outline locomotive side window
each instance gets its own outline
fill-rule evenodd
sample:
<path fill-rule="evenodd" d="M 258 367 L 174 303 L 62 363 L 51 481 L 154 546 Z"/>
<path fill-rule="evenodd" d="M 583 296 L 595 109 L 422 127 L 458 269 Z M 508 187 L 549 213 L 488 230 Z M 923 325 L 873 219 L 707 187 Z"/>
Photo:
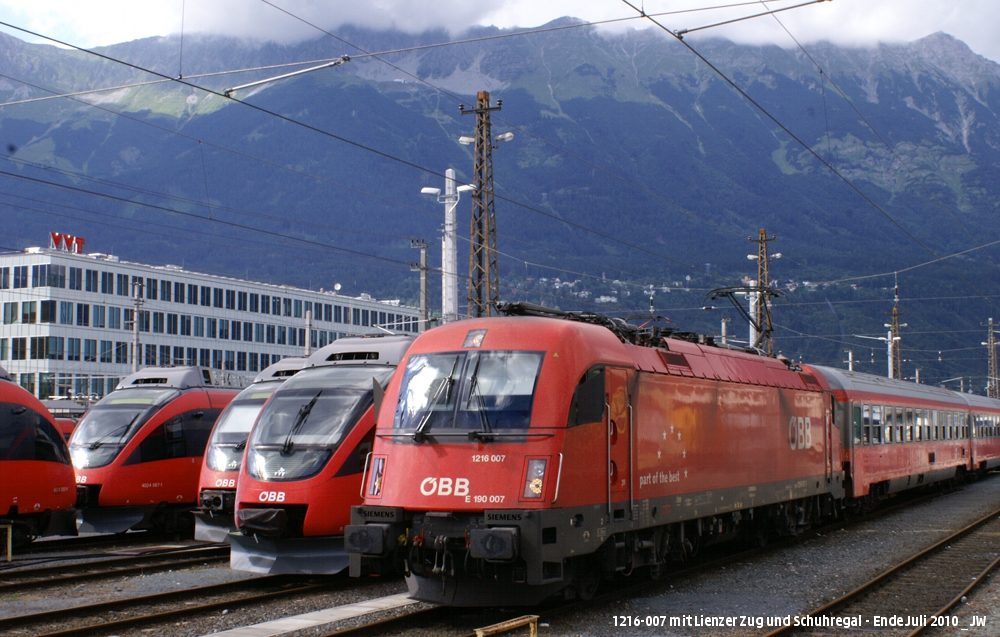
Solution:
<path fill-rule="evenodd" d="M 871 431 L 871 406 L 865 403 L 862 408 L 862 421 L 863 425 L 862 434 L 862 444 L 867 445 L 872 444 Z"/>
<path fill-rule="evenodd" d="M 872 444 L 882 444 L 882 423 L 881 421 L 882 407 L 878 405 L 874 405 L 872 408 Z"/>
<path fill-rule="evenodd" d="M 213 423 L 220 410 L 196 409 L 174 417 L 155 429 L 139 445 L 139 461 L 143 463 L 169 459 L 198 456 L 202 455 Z M 129 463 L 134 460 L 130 456 Z"/>
<path fill-rule="evenodd" d="M 605 378 L 604 367 L 589 369 L 581 379 L 579 384 L 574 393 L 570 408 L 567 426 L 570 427 L 582 424 L 604 421 L 605 393 Z"/>

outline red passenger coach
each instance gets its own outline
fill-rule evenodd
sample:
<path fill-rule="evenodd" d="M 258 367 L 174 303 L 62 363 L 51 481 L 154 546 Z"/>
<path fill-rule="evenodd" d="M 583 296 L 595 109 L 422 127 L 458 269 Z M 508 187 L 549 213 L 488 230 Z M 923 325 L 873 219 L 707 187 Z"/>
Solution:
<path fill-rule="evenodd" d="M 199 476 L 206 444 L 214 421 L 240 390 L 214 386 L 210 369 L 196 367 L 149 367 L 125 378 L 114 391 L 95 405 L 80 422 L 70 440 L 70 451 L 76 471 L 78 503 L 82 516 L 81 531 L 108 533 L 151 528 L 166 529 L 184 529 L 194 525 L 190 510 L 196 506 Z"/>
<path fill-rule="evenodd" d="M 276 390 L 262 409 L 251 431 L 238 481 L 236 519 L 241 535 L 230 535 L 232 568 L 256 572 L 328 574 L 339 572 L 347 566 L 347 556 L 343 549 L 343 532 L 350 520 L 350 506 L 361 503 L 361 475 L 374 441 L 375 405 L 413 339 L 410 335 L 340 339 L 311 355 L 301 371 Z"/>
<path fill-rule="evenodd" d="M 38 399 L 12 381 L 11 376 L 0 367 L 0 525 L 11 525 L 14 542 L 20 544 L 43 535 L 76 535 L 76 514 L 72 507 L 76 498 L 72 467 L 66 445 L 49 413 Z"/>
<path fill-rule="evenodd" d="M 277 387 L 300 370 L 307 360 L 303 357 L 289 357 L 272 364 L 257 375 L 252 385 L 237 395 L 221 414 L 212 430 L 212 434 L 206 449 L 199 482 L 199 507 L 195 512 L 195 540 L 221 542 L 228 540 L 229 534 L 237 531 L 234 519 L 236 486 L 244 450 L 252 427 L 263 405 Z"/>
<path fill-rule="evenodd" d="M 413 598 L 453 605 L 532 604 L 555 594 L 588 598 L 602 579 L 641 571 L 658 577 L 668 563 L 686 558 L 708 544 L 736 538 L 752 541 L 801 532 L 817 521 L 838 517 L 845 508 L 863 510 L 904 489 L 958 479 L 1000 464 L 1000 401 L 825 367 L 803 367 L 692 334 L 638 327 L 596 315 L 517 304 L 500 306 L 509 317 L 460 321 L 426 332 L 415 341 L 389 387 L 364 480 L 364 505 L 355 507 L 345 534 L 352 577 L 403 569 Z"/>

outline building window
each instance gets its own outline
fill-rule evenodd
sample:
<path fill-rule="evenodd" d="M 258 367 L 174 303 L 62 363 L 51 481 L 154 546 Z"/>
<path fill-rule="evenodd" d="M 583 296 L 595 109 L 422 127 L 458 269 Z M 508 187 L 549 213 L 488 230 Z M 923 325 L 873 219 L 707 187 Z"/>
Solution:
<path fill-rule="evenodd" d="M 193 284 L 187 284 L 187 303 L 191 305 L 198 305 L 198 286 Z"/>
<path fill-rule="evenodd" d="M 144 365 L 150 366 L 154 366 L 157 364 L 156 359 L 156 345 L 151 344 L 147 344 L 144 346 L 145 354 L 144 361 Z"/>
<path fill-rule="evenodd" d="M 93 305 L 92 326 L 96 328 L 105 328 L 106 322 L 106 310 L 105 306 L 99 305 Z"/>
<path fill-rule="evenodd" d="M 76 326 L 90 326 L 90 305 L 86 303 L 76 303 Z"/>
<path fill-rule="evenodd" d="M 249 296 L 249 311 L 256 313 L 259 312 L 260 306 L 260 295 L 252 292 Z"/>
<path fill-rule="evenodd" d="M 297 332 L 296 328 L 292 327 L 293 328 L 288 328 L 288 344 L 291 346 L 297 346 Z M 278 329 L 284 329 L 283 327 Z M 280 338 L 280 332 L 279 334 L 279 340 Z"/>
<path fill-rule="evenodd" d="M 200 303 L 202 306 L 211 307 L 211 288 L 206 286 L 201 286 L 200 291 Z"/>
<path fill-rule="evenodd" d="M 113 350 L 113 345 L 111 341 L 100 341 L 100 362 L 105 363 L 109 363 L 113 362 L 112 354 Z"/>
<path fill-rule="evenodd" d="M 47 356 L 47 341 L 46 337 L 30 337 L 30 358 L 33 360 L 44 360 Z"/>
<path fill-rule="evenodd" d="M 236 365 L 236 371 L 247 371 L 247 352 L 237 352 Z"/>
<path fill-rule="evenodd" d="M 14 282 L 13 289 L 28 288 L 28 266 L 14 266 Z"/>
<path fill-rule="evenodd" d="M 277 344 L 282 345 L 287 345 L 287 328 L 284 326 L 278 326 Z"/>
<path fill-rule="evenodd" d="M 210 353 L 210 349 L 199 349 L 199 365 L 203 367 L 211 367 Z"/>
<path fill-rule="evenodd" d="M 194 317 L 193 322 L 194 323 L 193 334 L 196 337 L 205 337 L 205 322 L 203 317 Z"/>
<path fill-rule="evenodd" d="M 272 297 L 271 313 L 276 316 L 281 316 L 281 301 L 280 297 Z"/>
<path fill-rule="evenodd" d="M 21 322 L 24 324 L 34 324 L 37 319 L 37 302 L 33 301 L 29 301 L 27 302 L 22 302 L 21 307 Z"/>
<path fill-rule="evenodd" d="M 152 315 L 153 322 L 152 325 L 152 331 L 155 333 L 164 333 L 165 327 L 165 318 L 163 312 L 153 312 Z"/>
<path fill-rule="evenodd" d="M 271 305 L 270 296 L 268 295 L 261 295 L 261 313 L 266 314 L 270 314 Z"/>
<path fill-rule="evenodd" d="M 294 301 L 294 307 L 293 316 L 296 318 L 301 318 L 304 316 L 303 311 L 303 302 L 298 299 Z"/>
<path fill-rule="evenodd" d="M 207 322 L 207 328 L 206 337 L 214 339 L 217 338 L 218 326 L 218 320 L 213 318 L 208 318 L 206 322 Z"/>
<path fill-rule="evenodd" d="M 167 314 L 166 317 L 167 321 L 166 326 L 166 330 L 167 334 L 178 335 L 178 314 Z"/>
<path fill-rule="evenodd" d="M 114 294 L 114 277 L 111 272 L 100 272 L 101 282 L 100 292 L 103 294 Z"/>
<path fill-rule="evenodd" d="M 55 323 L 57 319 L 57 302 L 53 300 L 40 301 L 40 323 Z"/>
<path fill-rule="evenodd" d="M 67 351 L 66 360 L 71 361 L 81 361 L 81 339 L 77 338 L 69 338 L 67 341 Z"/>
<path fill-rule="evenodd" d="M 324 330 L 319 331 L 319 348 L 325 347 L 328 343 L 328 332 Z"/>
<path fill-rule="evenodd" d="M 186 348 L 187 360 L 186 365 L 198 365 L 198 348 Z"/>
<path fill-rule="evenodd" d="M 213 306 L 217 308 L 223 308 L 223 289 L 219 288 L 212 288 L 212 296 Z"/>
<path fill-rule="evenodd" d="M 256 353 L 249 353 L 249 362 L 248 371 L 253 372 L 259 372 L 259 355 Z M 5 342 L 0 345 L 1 346 L 5 346 Z"/>
<path fill-rule="evenodd" d="M 218 338 L 228 340 L 229 338 L 229 320 L 225 319 L 221 319 L 218 323 Z"/>
<path fill-rule="evenodd" d="M 237 292 L 237 310 L 242 311 L 247 311 L 248 307 L 248 292 Z"/>
<path fill-rule="evenodd" d="M 115 275 L 116 277 L 116 293 L 120 296 L 130 296 L 128 275 L 119 273 Z"/>
<path fill-rule="evenodd" d="M 11 360 L 27 360 L 28 353 L 27 350 L 27 339 L 23 337 L 11 339 Z"/>
<path fill-rule="evenodd" d="M 358 308 L 352 308 L 352 319 L 351 324 L 357 325 L 361 325 L 361 310 Z"/>
<path fill-rule="evenodd" d="M 32 265 L 32 287 L 55 287 L 66 288 L 66 266 L 50 264 Z"/>
<path fill-rule="evenodd" d="M 243 340 L 249 342 L 253 342 L 253 323 L 249 322 L 244 322 L 243 327 Z"/>
<path fill-rule="evenodd" d="M 254 336 L 253 341 L 259 343 L 264 341 L 264 324 L 259 324 L 254 324 Z"/>
<path fill-rule="evenodd" d="M 173 365 L 178 366 L 184 365 L 184 348 L 179 346 L 173 346 Z"/>
<path fill-rule="evenodd" d="M 69 289 L 76 290 L 81 290 L 83 286 L 83 272 L 82 268 L 70 267 L 69 270 Z"/>
<path fill-rule="evenodd" d="M 171 282 L 167 280 L 160 280 L 160 296 L 162 301 L 167 302 L 171 302 Z"/>
<path fill-rule="evenodd" d="M 121 318 L 121 308 L 115 307 L 110 307 L 108 310 L 108 329 L 121 329 L 122 325 Z"/>
<path fill-rule="evenodd" d="M 129 348 L 127 342 L 115 342 L 115 363 L 121 364 L 130 362 L 128 360 Z"/>
<path fill-rule="evenodd" d="M 185 336 L 192 336 L 192 316 L 182 315 L 180 317 L 180 335 Z"/>
<path fill-rule="evenodd" d="M 235 371 L 235 351 L 226 350 L 225 353 L 225 364 L 224 369 L 228 371 Z"/>
<path fill-rule="evenodd" d="M 152 300 L 157 300 L 158 284 L 158 280 L 151 278 L 147 278 L 145 286 L 146 298 Z"/>
<path fill-rule="evenodd" d="M 274 325 L 266 325 L 266 342 L 272 344 L 276 343 L 276 329 Z"/>
<path fill-rule="evenodd" d="M 327 322 L 332 322 L 333 318 L 332 319 L 333 306 L 330 304 L 323 304 L 323 320 Z"/>
<path fill-rule="evenodd" d="M 21 373 L 20 376 L 19 385 L 31 394 L 35 393 L 35 373 Z"/>
<path fill-rule="evenodd" d="M 171 364 L 171 347 L 166 345 L 160 345 L 159 348 L 159 360 L 161 366 L 167 366 Z"/>
<path fill-rule="evenodd" d="M 231 340 L 241 340 L 241 322 L 235 320 L 231 322 Z"/>
<path fill-rule="evenodd" d="M 2 267 L 0 270 L 0 289 L 10 289 L 10 267 Z"/>
<path fill-rule="evenodd" d="M 305 346 L 305 328 L 297 328 L 298 336 L 298 344 L 301 346 Z M 294 329 L 295 328 L 289 328 Z"/>
<path fill-rule="evenodd" d="M 0 338 L 0 361 L 9 360 L 9 343 L 8 339 L 4 338 Z"/>
<path fill-rule="evenodd" d="M 139 331 L 144 332 L 150 332 L 150 319 L 151 311 L 139 311 Z"/>
<path fill-rule="evenodd" d="M 5 302 L 3 310 L 3 323 L 6 325 L 17 323 L 17 318 L 18 304 L 15 302 Z"/>
<path fill-rule="evenodd" d="M 185 284 L 181 282 L 173 282 L 173 301 L 176 303 L 185 303 Z"/>
<path fill-rule="evenodd" d="M 211 366 L 216 369 L 222 369 L 222 350 L 212 350 L 212 362 Z"/>
<path fill-rule="evenodd" d="M 84 339 L 84 362 L 97 362 L 97 340 L 91 339 Z"/>
<path fill-rule="evenodd" d="M 98 271 L 89 269 L 85 271 L 85 291 L 90 292 L 98 292 Z"/>
<path fill-rule="evenodd" d="M 292 300 L 288 298 L 283 298 L 283 315 L 287 317 L 292 316 Z"/>
<path fill-rule="evenodd" d="M 236 294 L 234 290 L 230 290 L 226 289 L 225 292 L 225 309 L 236 309 Z"/>

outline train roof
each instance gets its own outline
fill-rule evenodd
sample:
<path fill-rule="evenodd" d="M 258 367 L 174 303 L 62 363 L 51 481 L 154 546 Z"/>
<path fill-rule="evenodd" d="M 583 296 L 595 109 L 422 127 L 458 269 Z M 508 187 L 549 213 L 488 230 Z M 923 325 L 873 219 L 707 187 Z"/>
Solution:
<path fill-rule="evenodd" d="M 899 380 L 863 373 L 822 366 L 808 366 L 819 374 L 829 383 L 831 389 L 852 392 L 896 396 L 912 399 L 937 401 L 965 407 L 968 402 L 962 394 L 940 387 Z"/>
<path fill-rule="evenodd" d="M 284 380 L 292 376 L 302 369 L 308 360 L 306 357 L 286 357 L 267 367 L 259 373 L 254 379 L 253 383 L 275 380 Z"/>
<path fill-rule="evenodd" d="M 361 337 L 350 337 L 339 339 L 313 353 L 306 361 L 301 369 L 308 369 L 313 367 L 333 365 L 398 365 L 415 339 L 413 335 L 391 335 L 387 334 Z"/>
<path fill-rule="evenodd" d="M 186 389 L 196 387 L 213 387 L 211 369 L 193 366 L 181 366 L 179 367 L 147 367 L 126 377 L 116 386 L 116 390 L 146 387 L 170 387 L 180 389 Z"/>
<path fill-rule="evenodd" d="M 979 395 L 973 394 L 959 394 L 968 405 L 970 409 L 975 409 L 977 408 L 985 410 L 1000 410 L 1000 400 Z"/>
<path fill-rule="evenodd" d="M 2 367 L 0 367 L 0 380 L 3 380 L 13 382 L 12 376 Z"/>

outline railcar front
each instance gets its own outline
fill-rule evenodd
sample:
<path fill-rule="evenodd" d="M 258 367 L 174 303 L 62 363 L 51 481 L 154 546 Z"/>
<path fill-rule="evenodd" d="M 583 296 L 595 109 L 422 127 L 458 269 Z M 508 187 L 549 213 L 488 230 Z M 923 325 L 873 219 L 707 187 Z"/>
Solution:
<path fill-rule="evenodd" d="M 794 533 L 822 516 L 833 515 L 843 492 L 837 433 L 830 418 L 828 398 L 811 376 L 774 359 L 671 339 L 651 338 L 651 346 L 631 344 L 610 328 L 581 321 L 529 316 L 462 321 L 420 335 L 388 391 L 376 434 L 376 446 L 365 475 L 363 505 L 354 508 L 346 536 L 353 576 L 378 574 L 401 562 L 412 597 L 453 606 L 534 604 L 556 593 L 590 597 L 601 578 L 645 568 L 655 577 L 671 561 L 691 555 L 702 545 L 752 533 Z"/>
<path fill-rule="evenodd" d="M 244 450 L 253 424 L 266 401 L 281 384 L 300 370 L 307 360 L 303 357 L 289 357 L 271 365 L 259 373 L 251 386 L 241 392 L 224 410 L 213 427 L 211 436 L 205 452 L 199 482 L 198 508 L 195 512 L 195 540 L 218 542 L 228 541 L 230 534 L 237 531 L 234 519 L 236 487 Z"/>
<path fill-rule="evenodd" d="M 11 376 L 0 367 L 0 525 L 11 525 L 14 542 L 20 545 L 42 535 L 76 535 L 76 515 L 73 505 L 76 498 L 72 467 L 68 450 L 49 413 L 35 397 L 12 381 Z"/>
<path fill-rule="evenodd" d="M 113 392 L 96 404 L 79 423 L 70 440 L 70 451 L 75 469 L 82 531 L 108 533 L 145 529 L 189 530 L 193 525 L 192 509 L 196 506 L 202 458 L 213 425 L 221 412 L 238 393 L 237 388 L 214 387 L 210 369 L 195 367 L 149 367 L 125 378 Z"/>
<path fill-rule="evenodd" d="M 249 436 L 238 480 L 236 499 L 236 522 L 240 533 L 231 535 L 231 568 L 253 572 L 325 574 L 338 573 L 348 565 L 343 548 L 343 530 L 350 520 L 350 506 L 360 503 L 361 474 L 374 437 L 374 406 L 413 339 L 410 335 L 340 339 L 316 352 L 306 362 L 302 370 L 276 390 L 261 411 Z"/>

